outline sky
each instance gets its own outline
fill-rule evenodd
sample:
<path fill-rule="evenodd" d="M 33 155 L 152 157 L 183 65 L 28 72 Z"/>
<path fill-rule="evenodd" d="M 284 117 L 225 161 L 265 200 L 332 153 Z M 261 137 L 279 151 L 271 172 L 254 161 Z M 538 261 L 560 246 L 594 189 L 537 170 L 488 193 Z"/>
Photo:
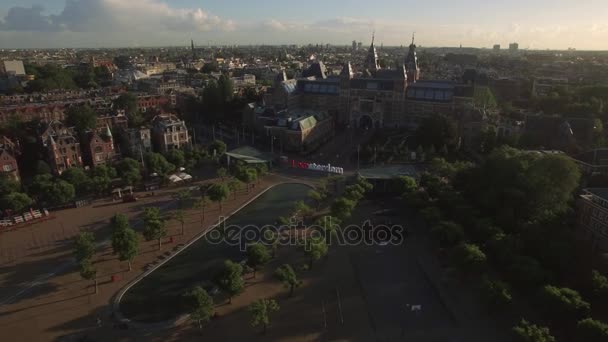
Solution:
<path fill-rule="evenodd" d="M 273 0 L 6 0 L 0 0 L 0 48 L 126 47 L 149 46 L 187 46 L 192 38 L 196 45 L 241 44 L 328 44 L 350 45 L 353 39 L 369 45 L 374 30 L 377 44 L 397 46 L 409 44 L 412 33 L 416 31 L 416 43 L 421 46 L 441 46 L 492 47 L 495 43 L 504 46 L 517 41 L 522 49 L 551 49 L 608 50 L 608 0 L 434 0 L 430 1 L 410 0 L 309 0 L 305 1 Z"/>

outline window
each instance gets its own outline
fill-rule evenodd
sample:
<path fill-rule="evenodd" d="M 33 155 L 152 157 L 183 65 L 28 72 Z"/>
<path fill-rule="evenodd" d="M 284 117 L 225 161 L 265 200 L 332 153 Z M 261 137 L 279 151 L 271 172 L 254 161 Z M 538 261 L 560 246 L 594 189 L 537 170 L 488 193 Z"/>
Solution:
<path fill-rule="evenodd" d="M 3 166 L 3 170 L 6 172 L 8 172 L 12 171 L 12 165 L 10 164 L 6 164 Z"/>

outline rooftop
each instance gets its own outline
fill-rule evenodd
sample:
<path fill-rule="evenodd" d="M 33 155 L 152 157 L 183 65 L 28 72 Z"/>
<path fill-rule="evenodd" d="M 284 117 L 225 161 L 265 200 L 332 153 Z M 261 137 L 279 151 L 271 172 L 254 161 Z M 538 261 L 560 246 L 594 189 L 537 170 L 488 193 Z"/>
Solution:
<path fill-rule="evenodd" d="M 417 173 L 416 167 L 412 165 L 390 165 L 364 169 L 359 170 L 359 175 L 364 178 L 371 179 L 390 179 L 395 178 L 401 176 L 406 176 L 415 177 Z"/>
<path fill-rule="evenodd" d="M 608 201 L 608 188 L 587 188 L 589 189 L 585 189 L 584 191 L 590 194 L 600 198 L 603 200 Z"/>

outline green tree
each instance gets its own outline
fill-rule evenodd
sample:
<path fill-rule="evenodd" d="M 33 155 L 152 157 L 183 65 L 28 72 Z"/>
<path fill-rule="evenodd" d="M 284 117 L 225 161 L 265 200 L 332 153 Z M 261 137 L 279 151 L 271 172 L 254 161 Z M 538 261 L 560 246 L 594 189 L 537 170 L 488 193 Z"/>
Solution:
<path fill-rule="evenodd" d="M 357 202 L 363 198 L 365 193 L 365 189 L 361 186 L 357 184 L 352 184 L 354 185 L 347 186 L 345 189 L 343 196 L 348 199 L 356 203 Z"/>
<path fill-rule="evenodd" d="M 213 314 L 214 309 L 214 305 L 212 297 L 201 287 L 197 285 L 192 291 L 189 295 L 190 313 L 190 319 L 196 322 L 200 330 L 202 330 L 203 324 L 209 321 Z"/>
<path fill-rule="evenodd" d="M 317 211 L 319 209 L 324 198 L 323 194 L 321 192 L 314 190 L 312 190 L 308 192 L 308 197 L 315 202 Z"/>
<path fill-rule="evenodd" d="M 220 212 L 221 214 L 222 210 L 222 205 L 223 201 L 227 198 L 229 194 L 229 190 L 228 186 L 222 183 L 218 184 L 214 184 L 210 187 L 208 191 L 208 195 L 210 200 L 219 204 Z"/>
<path fill-rule="evenodd" d="M 28 190 L 29 194 L 36 198 L 41 205 L 59 205 L 71 201 L 75 195 L 75 190 L 74 186 L 61 179 L 54 179 L 50 174 L 36 175 L 30 185 Z"/>
<path fill-rule="evenodd" d="M 249 192 L 251 185 L 251 184 L 255 182 L 257 178 L 257 171 L 253 168 L 251 168 L 247 167 L 242 169 L 238 172 L 237 173 L 236 178 L 243 182 L 247 184 L 247 192 Z"/>
<path fill-rule="evenodd" d="M 172 215 L 172 218 L 178 222 L 181 226 L 181 235 L 184 235 L 185 215 L 184 211 L 181 209 L 177 209 L 179 210 L 174 211 Z"/>
<path fill-rule="evenodd" d="M 5 195 L 0 198 L 0 203 L 2 208 L 11 210 L 15 213 L 21 213 L 29 208 L 33 205 L 33 201 L 27 194 L 18 192 L 12 192 Z"/>
<path fill-rule="evenodd" d="M 232 81 L 227 75 L 223 74 L 219 77 L 217 84 L 219 89 L 219 91 L 221 98 L 221 102 L 224 103 L 230 102 L 232 100 L 234 93 L 233 85 Z"/>
<path fill-rule="evenodd" d="M 294 211 L 296 216 L 301 216 L 299 217 L 305 218 L 310 216 L 314 213 L 312 209 L 306 204 L 302 201 L 297 201 L 294 206 Z"/>
<path fill-rule="evenodd" d="M 289 288 L 290 292 L 289 296 L 292 296 L 295 288 L 301 286 L 302 282 L 303 281 L 299 280 L 295 272 L 289 264 L 285 264 L 276 269 L 275 273 L 275 277 L 284 284 L 285 287 Z"/>
<path fill-rule="evenodd" d="M 146 153 L 144 157 L 147 169 L 151 173 L 156 173 L 160 176 L 164 176 L 176 169 L 174 165 L 168 162 L 162 154 L 156 153 Z"/>
<path fill-rule="evenodd" d="M 71 167 L 63 172 L 61 175 L 61 179 L 65 180 L 65 181 L 74 186 L 75 190 L 78 195 L 83 195 L 87 193 L 91 190 L 91 181 L 89 177 L 82 168 Z"/>
<path fill-rule="evenodd" d="M 167 161 L 176 166 L 177 167 L 181 167 L 185 166 L 186 162 L 185 154 L 183 150 L 173 149 L 168 152 L 166 156 Z"/>
<path fill-rule="evenodd" d="M 85 104 L 84 105 L 76 106 L 69 107 L 66 113 L 66 123 L 69 125 L 74 126 L 77 132 L 82 136 L 86 132 L 95 128 L 97 124 L 97 115 L 95 111 L 90 107 Z"/>
<path fill-rule="evenodd" d="M 144 225 L 143 234 L 147 241 L 158 239 L 158 249 L 161 249 L 162 238 L 166 236 L 167 234 L 165 223 L 161 216 L 159 208 L 155 207 L 148 207 L 144 209 Z"/>
<path fill-rule="evenodd" d="M 227 168 L 219 167 L 216 171 L 216 175 L 222 180 L 220 181 L 224 181 L 224 180 L 228 173 L 226 169 Z"/>
<path fill-rule="evenodd" d="M 190 191 L 186 189 L 187 190 L 181 190 L 174 194 L 174 198 L 177 200 L 178 208 L 184 210 L 182 209 L 186 209 L 187 205 L 192 197 Z"/>
<path fill-rule="evenodd" d="M 128 218 L 126 215 L 117 213 L 111 218 L 110 223 L 112 235 L 119 232 L 123 231 L 130 227 L 129 223 Z M 115 252 L 118 249 L 114 248 Z"/>
<path fill-rule="evenodd" d="M 441 222 L 442 216 L 441 210 L 438 208 L 434 206 L 430 206 L 420 210 L 420 213 L 423 218 L 428 225 L 433 226 Z"/>
<path fill-rule="evenodd" d="M 267 168 L 266 164 L 256 164 L 255 167 L 257 178 L 258 183 L 260 182 L 261 178 L 268 174 L 268 166 Z"/>
<path fill-rule="evenodd" d="M 551 276 L 536 259 L 528 256 L 512 255 L 513 251 L 506 250 L 505 253 L 509 253 L 509 257 L 504 261 L 507 263 L 506 267 L 507 273 L 512 280 L 513 283 L 523 288 L 530 289 L 535 288 L 551 278 Z M 508 243 L 505 247 L 509 247 Z"/>
<path fill-rule="evenodd" d="M 561 288 L 549 285 L 545 285 L 541 291 L 540 295 L 540 299 L 546 312 L 555 319 L 562 319 L 566 320 L 575 318 L 579 318 L 589 313 L 590 309 L 590 304 L 584 300 L 577 291 L 567 288 Z"/>
<path fill-rule="evenodd" d="M 276 253 L 278 249 L 279 245 L 279 238 L 278 234 L 271 230 L 264 230 L 263 234 L 265 239 L 270 247 L 271 251 L 271 257 L 274 258 L 276 257 Z"/>
<path fill-rule="evenodd" d="M 233 179 L 229 181 L 227 185 L 229 189 L 232 193 L 234 197 L 235 200 L 238 190 L 240 190 L 242 182 L 237 179 Z"/>
<path fill-rule="evenodd" d="M 450 117 L 443 115 L 433 115 L 423 120 L 416 133 L 416 137 L 420 139 L 419 143 L 420 143 L 424 146 L 433 146 L 438 149 L 445 145 L 449 148 L 454 148 L 458 142 L 458 130 L 456 122 Z"/>
<path fill-rule="evenodd" d="M 41 160 L 38 160 L 36 164 L 36 174 L 39 175 L 49 174 L 51 173 L 51 169 L 49 165 L 45 162 Z"/>
<path fill-rule="evenodd" d="M 208 151 L 209 155 L 216 157 L 214 158 L 218 158 L 220 157 L 225 153 L 227 148 L 226 144 L 222 141 L 218 140 L 214 140 L 209 146 Z"/>
<path fill-rule="evenodd" d="M 510 304 L 512 300 L 512 296 L 509 287 L 506 283 L 499 280 L 493 280 L 485 276 L 482 283 L 482 293 L 488 306 L 492 310 L 503 309 L 506 305 Z"/>
<path fill-rule="evenodd" d="M 316 220 L 315 225 L 319 227 L 324 231 L 326 243 L 329 245 L 331 241 L 332 237 L 336 237 L 339 229 L 340 229 L 340 220 L 337 218 L 330 215 L 326 215 L 321 217 Z"/>
<path fill-rule="evenodd" d="M 417 184 L 414 178 L 407 176 L 399 176 L 392 179 L 391 186 L 392 191 L 401 195 L 406 195 L 411 193 L 417 190 Z"/>
<path fill-rule="evenodd" d="M 357 175 L 355 184 L 364 189 L 363 194 L 365 194 L 373 190 L 373 185 L 363 177 Z"/>
<path fill-rule="evenodd" d="M 73 252 L 75 258 L 78 262 L 82 262 L 84 260 L 89 260 L 92 258 L 95 251 L 95 246 L 94 242 L 95 240 L 93 234 L 89 232 L 81 232 L 76 238 L 75 240 Z"/>
<path fill-rule="evenodd" d="M 2 196 L 15 192 L 20 192 L 21 188 L 20 184 L 17 182 L 9 178 L 8 176 L 4 175 L 0 175 L 0 196 Z"/>
<path fill-rule="evenodd" d="M 349 199 L 342 197 L 340 197 L 333 202 L 331 206 L 331 215 L 338 218 L 341 221 L 343 221 L 350 217 L 354 208 L 355 208 L 356 204 L 355 202 Z"/>
<path fill-rule="evenodd" d="M 534 325 L 523 319 L 522 319 L 517 326 L 513 327 L 513 331 L 517 337 L 518 341 L 525 342 L 556 342 L 555 338 L 551 335 L 549 329 L 545 327 Z"/>
<path fill-rule="evenodd" d="M 608 278 L 600 273 L 600 272 L 596 270 L 592 270 L 591 281 L 591 288 L 593 295 L 597 298 L 605 298 L 608 293 Z"/>
<path fill-rule="evenodd" d="M 549 218 L 553 217 L 557 214 L 565 212 L 569 207 L 569 203 L 572 197 L 573 192 L 578 188 L 581 175 L 579 166 L 567 156 L 547 154 L 536 159 L 531 163 L 526 175 L 527 180 L 531 185 L 532 190 L 526 194 L 532 197 L 531 201 L 534 206 L 535 212 L 533 217 L 544 218 Z"/>
<path fill-rule="evenodd" d="M 206 196 L 201 196 L 195 203 L 195 207 L 201 209 L 200 217 L 201 219 L 201 224 L 203 223 L 205 216 L 205 209 L 207 205 L 209 202 L 209 198 Z"/>
<path fill-rule="evenodd" d="M 578 341 L 595 342 L 604 342 L 608 341 L 608 324 L 591 318 L 588 318 L 581 320 L 577 323 L 576 334 Z"/>
<path fill-rule="evenodd" d="M 463 241 L 464 237 L 464 231 L 462 227 L 456 223 L 449 221 L 442 221 L 436 225 L 431 228 L 431 233 L 435 236 L 439 243 L 442 247 L 451 247 L 456 245 Z"/>
<path fill-rule="evenodd" d="M 112 242 L 114 253 L 118 255 L 120 261 L 128 261 L 128 266 L 130 272 L 132 268 L 132 262 L 137 255 L 139 251 L 139 239 L 136 232 L 129 226 L 126 228 L 118 231 L 112 235 Z"/>
<path fill-rule="evenodd" d="M 251 323 L 252 327 L 262 326 L 264 335 L 266 333 L 268 325 L 270 325 L 271 319 L 271 314 L 278 311 L 280 308 L 276 301 L 271 299 L 262 299 L 256 301 L 251 304 L 248 310 L 252 316 Z"/>
<path fill-rule="evenodd" d="M 95 294 L 99 293 L 98 292 L 98 288 L 97 271 L 94 267 L 90 259 L 84 259 L 79 262 L 79 271 L 82 278 L 86 280 L 93 280 L 94 282 L 95 290 Z"/>
<path fill-rule="evenodd" d="M 258 243 L 253 243 L 255 244 L 250 244 L 247 248 L 247 263 L 253 270 L 253 277 L 256 278 L 256 272 L 261 269 L 264 265 L 270 261 L 271 257 L 267 247 L 263 245 Z"/>
<path fill-rule="evenodd" d="M 125 158 L 116 163 L 116 168 L 118 176 L 128 185 L 133 186 L 137 184 L 141 181 L 141 174 L 140 163 L 133 159 L 129 158 Z"/>
<path fill-rule="evenodd" d="M 220 274 L 218 278 L 218 285 L 222 290 L 228 294 L 229 298 L 229 302 L 230 304 L 233 297 L 241 293 L 244 289 L 244 282 L 242 278 L 243 271 L 243 267 L 239 264 L 233 262 L 227 259 L 224 263 L 224 268 Z"/>
<path fill-rule="evenodd" d="M 305 255 L 309 257 L 309 269 L 311 269 L 314 262 L 319 260 L 328 253 L 328 247 L 324 239 L 308 237 L 302 247 L 304 251 Z"/>
<path fill-rule="evenodd" d="M 462 271 L 469 272 L 480 272 L 485 268 L 486 264 L 486 256 L 477 245 L 471 244 L 463 243 L 454 248 L 453 254 L 453 261 Z"/>
<path fill-rule="evenodd" d="M 115 108 L 120 110 L 124 110 L 127 117 L 129 121 L 129 126 L 136 128 L 140 127 L 144 122 L 143 118 L 137 109 L 137 97 L 132 93 L 126 93 L 122 94 L 114 100 L 113 104 Z"/>

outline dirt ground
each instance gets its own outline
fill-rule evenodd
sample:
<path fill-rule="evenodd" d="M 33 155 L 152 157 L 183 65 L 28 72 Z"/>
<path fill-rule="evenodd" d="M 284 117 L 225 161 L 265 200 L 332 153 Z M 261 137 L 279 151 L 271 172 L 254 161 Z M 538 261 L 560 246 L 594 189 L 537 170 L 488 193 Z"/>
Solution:
<path fill-rule="evenodd" d="M 179 223 L 170 220 L 168 226 L 169 234 L 164 240 L 164 249 L 158 252 L 156 241 L 140 242 L 140 253 L 133 262 L 133 270 L 129 272 L 126 262 L 119 262 L 109 246 L 100 246 L 94 258 L 99 284 L 99 293 L 95 295 L 93 283 L 80 277 L 72 260 L 70 239 L 81 229 L 93 231 L 99 243 L 109 236 L 108 220 L 117 212 L 125 213 L 132 219 L 136 219 L 145 206 L 155 206 L 167 210 L 176 207 L 171 194 L 179 189 L 168 189 L 134 203 L 99 203 L 92 206 L 56 212 L 54 219 L 13 231 L 0 234 L 3 249 L 8 251 L 0 266 L 0 330 L 3 336 L 29 341 L 51 341 L 63 336 L 87 334 L 89 330 L 97 327 L 97 318 L 101 318 L 103 327 L 111 330 L 109 305 L 111 297 L 130 281 L 143 272 L 146 265 L 155 261 L 164 253 L 170 250 L 177 244 L 187 242 L 204 227 L 208 227 L 216 221 L 219 214 L 218 204 L 209 204 L 206 210 L 205 221 L 201 226 L 199 210 L 188 210 L 184 236 L 180 235 Z M 223 215 L 235 210 L 272 184 L 284 182 L 283 178 L 268 176 L 249 193 L 242 189 L 235 201 L 232 196 L 223 204 Z M 112 282 L 112 276 L 117 276 L 116 281 Z"/>

